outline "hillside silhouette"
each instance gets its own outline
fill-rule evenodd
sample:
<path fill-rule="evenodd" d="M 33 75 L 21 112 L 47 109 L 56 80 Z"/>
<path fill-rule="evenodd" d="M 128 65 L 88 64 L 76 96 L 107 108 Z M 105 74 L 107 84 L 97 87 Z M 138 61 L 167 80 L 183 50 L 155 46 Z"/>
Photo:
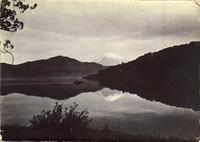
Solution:
<path fill-rule="evenodd" d="M 27 81 L 31 82 L 54 81 L 54 83 L 57 79 L 58 81 L 66 79 L 72 79 L 70 80 L 80 79 L 84 76 L 96 73 L 100 70 L 106 68 L 100 64 L 94 63 L 80 62 L 80 61 L 70 58 L 61 56 L 57 56 L 45 60 L 41 60 L 23 63 L 24 64 L 12 65 L 2 63 L 1 66 L 1 75 L 2 81 L 3 83 L 12 82 L 27 82 Z"/>
<path fill-rule="evenodd" d="M 107 87 L 121 90 L 137 94 L 142 97 L 152 101 L 154 100 L 162 102 L 171 105 L 181 107 L 191 108 L 195 110 L 200 110 L 200 92 L 199 90 L 200 86 L 199 82 L 200 66 L 200 42 L 190 42 L 192 43 L 171 47 L 167 48 L 157 52 L 145 54 L 145 55 L 140 57 L 135 60 L 105 69 L 94 75 L 85 78 L 98 81 L 102 85 Z"/>
<path fill-rule="evenodd" d="M 77 95 L 83 92 L 97 91 L 103 88 L 96 82 L 94 82 L 83 80 L 82 78 L 87 75 L 96 73 L 100 70 L 106 68 L 98 63 L 93 63 L 81 62 L 71 58 L 60 56 L 55 57 L 44 60 L 40 60 L 31 62 L 27 62 L 22 64 L 16 65 L 12 65 L 1 63 L 1 95 L 7 95 L 13 93 L 20 93 L 28 95 L 37 96 L 43 96 L 59 100 L 66 99 Z"/>

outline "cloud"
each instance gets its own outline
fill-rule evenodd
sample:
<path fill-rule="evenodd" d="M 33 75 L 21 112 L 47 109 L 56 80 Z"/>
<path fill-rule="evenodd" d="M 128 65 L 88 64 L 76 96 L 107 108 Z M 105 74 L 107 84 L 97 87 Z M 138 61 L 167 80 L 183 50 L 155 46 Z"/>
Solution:
<path fill-rule="evenodd" d="M 108 52 L 115 53 L 130 60 L 150 51 L 155 51 L 176 44 L 180 44 L 200 39 L 200 24 L 198 20 L 198 16 L 199 9 L 192 1 L 176 1 L 160 2 L 123 0 L 125 1 L 117 0 L 94 0 L 96 1 L 86 0 L 37 0 L 38 6 L 34 11 L 29 11 L 18 18 L 23 19 L 25 26 L 23 30 L 10 35 L 4 34 L 14 42 L 15 46 L 14 52 L 16 57 L 16 64 L 28 60 L 35 60 L 52 56 L 59 55 L 69 56 L 84 61 L 92 61 Z"/>
<path fill-rule="evenodd" d="M 33 16 L 37 16 L 37 18 L 32 18 L 35 20 L 27 21 L 27 26 L 33 29 L 48 31 L 65 34 L 77 36 L 96 36 L 100 37 L 117 35 L 119 36 L 137 38 L 151 38 L 155 36 L 176 35 L 180 36 L 184 33 L 192 32 L 198 30 L 199 32 L 200 24 L 198 23 L 197 12 L 197 8 L 193 2 L 151 2 L 118 2 L 111 1 L 105 2 L 94 2 L 88 1 L 84 2 L 80 1 L 72 2 L 63 0 L 56 3 L 54 2 L 54 7 L 52 8 L 44 6 L 39 7 L 38 12 Z M 53 2 L 49 2 L 49 4 Z"/>

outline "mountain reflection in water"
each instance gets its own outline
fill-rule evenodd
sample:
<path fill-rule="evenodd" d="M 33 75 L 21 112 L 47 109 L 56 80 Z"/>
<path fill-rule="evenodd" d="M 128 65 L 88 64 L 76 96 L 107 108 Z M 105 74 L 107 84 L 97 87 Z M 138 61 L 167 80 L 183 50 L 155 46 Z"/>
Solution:
<path fill-rule="evenodd" d="M 87 108 L 89 112 L 89 115 L 93 120 L 90 126 L 94 128 L 101 129 L 105 128 L 105 124 L 108 124 L 109 128 L 117 131 L 121 131 L 125 133 L 134 134 L 151 135 L 170 136 L 170 135 L 174 136 L 183 137 L 187 138 L 195 136 L 198 132 L 198 118 L 200 113 L 189 109 L 184 109 L 166 105 L 158 102 L 146 100 L 134 94 L 127 93 L 121 92 L 123 91 L 112 90 L 108 88 L 104 88 L 100 90 L 95 92 L 81 93 L 77 96 L 66 99 L 60 100 L 44 97 L 29 96 L 19 93 L 12 93 L 5 96 L 0 96 L 1 100 L 1 120 L 2 124 L 15 124 L 28 125 L 30 120 L 34 114 L 38 114 L 42 109 L 50 109 L 54 106 L 57 101 L 61 103 L 66 106 L 74 102 L 79 103 L 79 109 Z"/>

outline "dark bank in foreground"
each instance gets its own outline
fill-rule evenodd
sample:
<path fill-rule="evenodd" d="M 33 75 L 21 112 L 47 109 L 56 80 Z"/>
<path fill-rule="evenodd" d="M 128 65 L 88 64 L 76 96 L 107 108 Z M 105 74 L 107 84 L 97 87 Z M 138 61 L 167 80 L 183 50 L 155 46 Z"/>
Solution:
<path fill-rule="evenodd" d="M 110 140 L 115 141 L 120 141 L 155 142 L 191 142 L 195 139 L 186 139 L 174 137 L 170 136 L 171 137 L 166 137 L 147 135 L 134 135 L 126 134 L 122 132 L 118 131 L 114 131 L 110 129 L 108 124 L 105 124 L 105 127 L 101 130 L 99 130 L 89 127 L 89 123 L 93 120 L 89 118 L 87 109 L 83 109 L 82 111 L 77 110 L 78 104 L 74 103 L 66 108 L 63 108 L 62 104 L 56 103 L 52 110 L 43 110 L 38 114 L 34 115 L 31 120 L 29 120 L 30 124 L 29 126 L 9 125 L 1 125 L 3 140 L 70 140 L 74 141 L 78 140 L 87 141 L 98 141 L 102 140 L 106 141 Z"/>

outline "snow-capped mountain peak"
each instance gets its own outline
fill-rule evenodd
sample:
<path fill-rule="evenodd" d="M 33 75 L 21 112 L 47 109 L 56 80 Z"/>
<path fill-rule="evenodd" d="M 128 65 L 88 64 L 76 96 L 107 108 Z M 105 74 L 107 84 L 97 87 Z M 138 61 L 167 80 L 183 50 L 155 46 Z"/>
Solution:
<path fill-rule="evenodd" d="M 105 53 L 103 56 L 95 60 L 95 62 L 101 64 L 105 66 L 110 66 L 120 64 L 123 62 L 126 62 L 125 58 L 122 57 L 114 53 Z"/>

